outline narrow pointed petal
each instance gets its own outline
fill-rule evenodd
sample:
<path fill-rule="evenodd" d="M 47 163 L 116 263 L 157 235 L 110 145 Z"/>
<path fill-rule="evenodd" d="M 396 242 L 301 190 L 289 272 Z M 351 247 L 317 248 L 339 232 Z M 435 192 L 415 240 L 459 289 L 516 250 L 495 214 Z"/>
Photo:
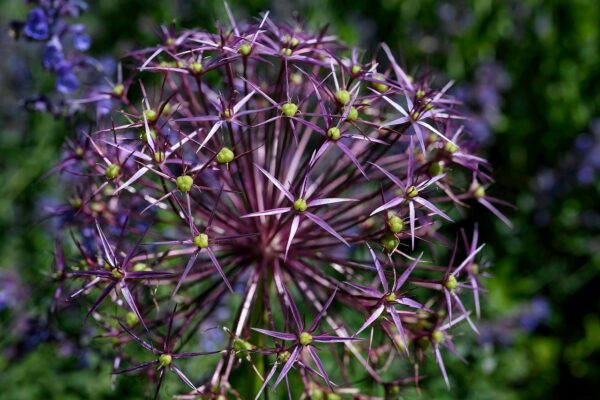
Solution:
<path fill-rule="evenodd" d="M 453 220 L 445 213 L 438 208 L 432 203 L 425 199 L 419 196 L 413 198 L 414 201 L 422 205 L 431 211 L 435 214 L 438 215 L 451 222 L 453 222 Z"/>
<path fill-rule="evenodd" d="M 415 209 L 413 201 L 409 201 L 409 218 L 410 222 L 411 242 L 411 247 L 414 251 L 415 235 Z"/>
<path fill-rule="evenodd" d="M 355 199 L 345 198 L 322 198 L 320 199 L 316 199 L 308 202 L 307 205 L 310 207 L 324 205 L 337 203 L 353 201 L 359 201 Z"/>
<path fill-rule="evenodd" d="M 255 167 L 261 171 L 287 198 L 291 201 L 295 201 L 294 197 L 285 186 L 270 173 L 255 163 Z"/>
<path fill-rule="evenodd" d="M 485 198 L 481 198 L 477 201 L 489 210 L 504 223 L 510 228 L 514 227 L 513 226 L 510 220 L 505 216 L 494 206 L 487 200 Z"/>
<path fill-rule="evenodd" d="M 213 126 L 205 138 L 196 151 L 197 154 L 205 145 L 214 135 L 216 133 L 223 123 L 222 121 L 217 121 Z"/>
<path fill-rule="evenodd" d="M 395 176 L 391 173 L 385 169 L 376 164 L 372 163 L 369 164 L 373 165 L 376 168 L 392 181 L 395 185 L 404 190 L 406 189 L 404 184 L 400 181 L 400 179 Z"/>
<path fill-rule="evenodd" d="M 365 322 L 356 332 L 354 335 L 356 336 L 358 335 L 367 328 L 376 320 L 378 319 L 385 309 L 385 305 L 381 304 L 370 316 Z"/>
<path fill-rule="evenodd" d="M 249 218 L 254 217 L 265 216 L 281 214 L 291 211 L 291 207 L 285 207 L 283 208 L 279 208 L 252 213 L 241 216 L 240 218 Z"/>
<path fill-rule="evenodd" d="M 446 372 L 445 366 L 441 355 L 440 350 L 438 345 L 434 345 L 434 350 L 436 362 L 438 365 L 442 373 L 445 382 L 448 388 L 449 389 L 450 389 L 450 385 L 447 373 Z"/>
<path fill-rule="evenodd" d="M 365 178 L 368 180 L 368 176 L 366 174 L 359 161 L 348 147 L 339 141 L 334 144 L 351 160 L 351 161 Z"/>
<path fill-rule="evenodd" d="M 195 252 L 190 258 L 181 276 L 171 297 L 174 297 L 178 291 L 182 283 L 183 283 L 189 272 L 193 266 L 199 254 L 199 252 Z"/>
<path fill-rule="evenodd" d="M 374 262 L 375 268 L 385 293 L 387 293 L 389 290 L 388 282 L 382 267 L 379 261 L 371 247 L 367 244 L 369 251 Z"/>
<path fill-rule="evenodd" d="M 485 244 L 480 245 L 475 251 L 470 253 L 468 257 L 450 274 L 454 276 L 455 276 L 459 274 L 466 266 L 470 264 L 476 255 L 484 248 Z"/>
<path fill-rule="evenodd" d="M 400 336 L 405 350 L 408 356 L 409 352 L 408 345 L 405 333 L 402 325 L 401 320 L 393 306 L 388 306 L 387 309 L 388 312 L 391 316 Z"/>
<path fill-rule="evenodd" d="M 332 383 L 320 359 L 312 346 L 307 346 L 307 349 L 312 358 L 321 374 L 322 374 L 325 381 L 331 390 L 333 390 Z"/>
<path fill-rule="evenodd" d="M 251 329 L 255 331 L 272 337 L 286 341 L 293 341 L 297 339 L 297 336 L 294 334 L 282 332 L 273 331 L 259 328 L 256 328 L 252 327 Z"/>
<path fill-rule="evenodd" d="M 121 282 L 120 286 L 121 286 L 120 290 L 122 295 L 126 302 L 139 320 L 146 330 L 148 329 L 144 321 L 140 312 L 135 303 L 135 301 L 129 289 L 125 284 L 124 282 Z"/>
<path fill-rule="evenodd" d="M 236 104 L 234 105 L 233 110 L 234 115 L 240 111 L 243 107 L 250 99 L 250 98 L 257 92 L 253 90 L 247 95 L 243 98 Z"/>
<path fill-rule="evenodd" d="M 114 194 L 116 194 L 122 190 L 125 189 L 144 175 L 149 169 L 145 167 L 144 167 L 140 169 L 124 183 L 117 188 L 114 192 Z"/>
<path fill-rule="evenodd" d="M 194 391 L 196 390 L 196 387 L 182 371 L 172 363 L 169 367 L 175 372 L 182 381 L 186 384 Z"/>
<path fill-rule="evenodd" d="M 268 374 L 265 378 L 263 384 L 255 397 L 255 400 L 259 400 L 260 397 L 262 393 L 265 389 L 267 385 L 272 378 L 276 371 L 276 369 L 279 364 L 276 362 L 273 366 Z"/>
<path fill-rule="evenodd" d="M 323 316 L 324 316 L 327 310 L 331 304 L 337 292 L 337 286 L 336 288 L 332 294 L 323 306 L 322 308 L 318 314 L 313 321 L 307 331 L 311 333 L 315 330 Z"/>
<path fill-rule="evenodd" d="M 469 315 L 470 314 L 466 309 L 462 301 L 456 293 L 452 292 L 451 293 L 452 297 L 454 298 L 459 308 L 465 317 L 472 330 L 479 335 L 479 331 Z"/>
<path fill-rule="evenodd" d="M 210 259 L 225 283 L 230 292 L 232 293 L 234 292 L 232 287 L 228 280 L 217 259 L 216 256 L 213 251 L 209 246 L 207 249 L 206 249 Z"/>
<path fill-rule="evenodd" d="M 318 225 L 323 229 L 339 240 L 347 246 L 350 247 L 346 240 L 342 237 L 329 225 L 322 219 L 314 214 L 313 214 L 309 212 L 304 212 L 304 215 Z"/>
<path fill-rule="evenodd" d="M 373 211 L 371 212 L 370 216 L 372 216 L 380 212 L 391 208 L 396 206 L 400 204 L 405 200 L 404 196 L 397 196 L 381 206 L 377 208 Z"/>
<path fill-rule="evenodd" d="M 274 388 L 278 386 L 282 379 L 287 376 L 287 374 L 292 367 L 294 365 L 298 358 L 300 349 L 300 346 L 296 346 L 293 351 L 288 360 L 284 365 L 274 385 L 273 386 Z"/>
<path fill-rule="evenodd" d="M 410 275 L 420 261 L 423 255 L 423 251 L 420 254 L 411 264 L 402 274 L 397 280 L 394 285 L 392 291 L 395 292 L 399 290 L 404 284 L 408 279 Z"/>
<path fill-rule="evenodd" d="M 300 223 L 300 217 L 299 215 L 295 215 L 292 221 L 289 237 L 287 243 L 284 258 L 285 261 L 287 258 L 288 252 L 298 228 Z"/>
<path fill-rule="evenodd" d="M 131 373 L 139 370 L 144 369 L 150 366 L 158 363 L 158 360 L 154 360 L 152 361 L 146 362 L 129 368 L 117 371 L 113 371 L 112 373 L 113 375 Z"/>

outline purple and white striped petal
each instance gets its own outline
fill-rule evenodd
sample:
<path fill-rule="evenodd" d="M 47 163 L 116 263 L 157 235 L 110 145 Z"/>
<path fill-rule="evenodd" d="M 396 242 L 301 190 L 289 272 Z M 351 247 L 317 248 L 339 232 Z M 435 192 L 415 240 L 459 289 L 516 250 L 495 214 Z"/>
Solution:
<path fill-rule="evenodd" d="M 437 215 L 438 215 L 451 222 L 453 222 L 453 220 L 446 214 L 430 202 L 422 197 L 418 196 L 417 196 L 412 199 L 412 200 L 422 205 Z"/>
<path fill-rule="evenodd" d="M 382 267 L 374 252 L 367 242 L 367 246 L 374 262 L 374 265 L 381 283 L 385 293 L 387 293 L 389 290 L 388 282 Z"/>
<path fill-rule="evenodd" d="M 287 259 L 288 252 L 293 240 L 299 226 L 300 222 L 300 217 L 299 215 L 295 215 L 292 221 L 290 232 L 288 240 L 286 247 L 284 258 L 284 260 L 288 260 Z"/>
<path fill-rule="evenodd" d="M 286 341 L 293 341 L 297 340 L 297 335 L 289 333 L 273 331 L 260 328 L 256 328 L 252 327 L 251 329 L 258 332 L 278 339 Z"/>

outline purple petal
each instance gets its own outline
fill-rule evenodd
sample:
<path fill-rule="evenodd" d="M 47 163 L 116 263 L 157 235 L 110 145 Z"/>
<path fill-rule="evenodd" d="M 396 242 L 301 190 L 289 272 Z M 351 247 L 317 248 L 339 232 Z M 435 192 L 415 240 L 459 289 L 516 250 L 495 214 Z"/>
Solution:
<path fill-rule="evenodd" d="M 307 205 L 310 207 L 338 203 L 342 202 L 355 201 L 359 201 L 355 199 L 345 198 L 322 198 L 320 199 L 316 199 L 308 202 Z"/>
<path fill-rule="evenodd" d="M 174 297 L 178 291 L 181 285 L 184 281 L 187 276 L 187 275 L 194 264 L 199 254 L 199 252 L 195 252 L 187 263 L 183 273 L 177 284 L 175 289 L 172 295 L 172 297 Z"/>
<path fill-rule="evenodd" d="M 386 307 L 382 304 L 374 311 L 366 321 L 359 329 L 355 334 L 355 336 L 359 335 L 359 334 L 371 325 L 383 312 L 385 308 Z"/>
<path fill-rule="evenodd" d="M 376 270 L 381 283 L 386 294 L 389 290 L 389 288 L 387 280 L 385 274 L 381 265 L 374 252 L 371 247 L 367 244 L 367 246 L 371 255 L 373 259 Z"/>
<path fill-rule="evenodd" d="M 450 385 L 447 373 L 446 372 L 443 360 L 438 345 L 434 345 L 434 350 L 436 362 L 438 365 L 442 373 L 445 382 L 448 388 L 450 388 Z"/>
<path fill-rule="evenodd" d="M 412 263 L 402 274 L 399 278 L 395 283 L 392 291 L 395 292 L 399 290 L 404 284 L 407 280 L 410 275 L 420 261 L 422 256 L 423 256 L 423 252 L 421 252 L 421 253 Z"/>
<path fill-rule="evenodd" d="M 331 304 L 337 292 L 337 286 L 327 301 L 323 306 L 319 313 L 313 321 L 307 331 L 312 333 L 315 330 L 323 316 L 324 316 L 327 310 Z"/>
<path fill-rule="evenodd" d="M 332 391 L 333 389 L 332 384 L 319 357 L 311 346 L 308 346 L 307 349 L 313 360 L 317 366 L 323 377 L 325 381 Z"/>
<path fill-rule="evenodd" d="M 514 227 L 513 226 L 509 219 L 505 216 L 494 206 L 488 201 L 484 198 L 479 198 L 478 201 L 489 210 L 510 228 Z"/>
<path fill-rule="evenodd" d="M 379 207 L 372 212 L 371 212 L 370 216 L 372 216 L 380 212 L 396 206 L 400 204 L 405 200 L 404 196 L 397 196 L 383 205 Z"/>
<path fill-rule="evenodd" d="M 158 363 L 158 360 L 154 360 L 152 361 L 146 362 L 126 369 L 112 372 L 112 374 L 124 374 L 137 371 L 148 367 L 157 363 Z"/>
<path fill-rule="evenodd" d="M 453 222 L 453 220 L 446 214 L 430 202 L 419 196 L 417 196 L 412 199 L 425 207 L 434 213 L 438 215 L 451 222 Z"/>
<path fill-rule="evenodd" d="M 300 217 L 299 215 L 295 215 L 292 221 L 292 223 L 288 240 L 286 247 L 284 258 L 286 261 L 288 252 L 298 228 L 300 223 Z"/>
<path fill-rule="evenodd" d="M 219 263 L 213 251 L 209 246 L 206 250 L 213 264 L 221 276 L 227 287 L 230 291 L 232 294 L 234 291 Z"/>
<path fill-rule="evenodd" d="M 262 216 L 266 216 L 280 214 L 285 213 L 291 211 L 291 207 L 285 207 L 283 208 L 277 208 L 258 212 L 247 214 L 240 217 L 241 218 L 245 218 Z"/>
<path fill-rule="evenodd" d="M 368 177 L 365 172 L 357 158 L 354 155 L 350 149 L 345 145 L 339 141 L 338 140 L 335 144 L 351 161 L 368 181 Z"/>
<path fill-rule="evenodd" d="M 322 219 L 314 214 L 313 214 L 309 212 L 304 212 L 304 215 L 318 225 L 323 229 L 342 242 L 347 246 L 351 246 L 346 242 L 346 240 L 339 235 L 335 230 Z"/>
<path fill-rule="evenodd" d="M 255 400 L 258 400 L 266 387 L 268 383 L 272 378 L 275 372 L 278 365 L 278 363 L 275 363 L 271 369 L 269 373 L 265 378 L 263 384 L 255 397 Z"/>
<path fill-rule="evenodd" d="M 292 341 L 297 340 L 297 336 L 294 334 L 289 333 L 279 332 L 257 328 L 252 327 L 251 329 L 260 333 L 283 340 L 288 341 Z"/>
<path fill-rule="evenodd" d="M 255 163 L 255 167 L 261 171 L 282 193 L 291 201 L 293 202 L 295 200 L 294 197 L 284 185 L 271 174 L 261 167 Z"/>
<path fill-rule="evenodd" d="M 399 333 L 404 347 L 407 354 L 407 356 L 409 352 L 405 334 L 401 321 L 401 320 L 393 306 L 388 306 L 387 309 L 388 313 L 390 314 Z"/>
<path fill-rule="evenodd" d="M 300 349 L 300 346 L 296 346 L 293 351 L 288 360 L 284 365 L 273 387 L 275 388 L 287 374 L 294 364 L 297 361 Z"/>
<path fill-rule="evenodd" d="M 174 365 L 174 363 L 171 363 L 170 366 L 171 370 L 173 370 L 179 377 L 182 381 L 192 388 L 193 391 L 197 390 L 196 389 L 195 385 L 189 380 L 181 370 Z"/>

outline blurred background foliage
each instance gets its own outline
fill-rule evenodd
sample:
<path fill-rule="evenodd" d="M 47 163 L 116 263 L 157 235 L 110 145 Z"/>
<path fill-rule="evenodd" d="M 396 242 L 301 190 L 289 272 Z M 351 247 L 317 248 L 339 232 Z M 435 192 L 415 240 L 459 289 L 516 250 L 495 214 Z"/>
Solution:
<path fill-rule="evenodd" d="M 493 263 L 494 278 L 489 280 L 481 338 L 463 338 L 459 351 L 467 357 L 468 365 L 447 356 L 453 388 L 447 391 L 440 376 L 433 373 L 422 382 L 422 398 L 503 399 L 573 398 L 597 399 L 600 379 L 600 208 L 598 204 L 600 189 L 600 5 L 597 0 L 437 0 L 297 0 L 293 1 L 229 0 L 233 12 L 240 21 L 268 8 L 277 19 L 290 20 L 297 14 L 313 28 L 327 24 L 344 40 L 373 54 L 382 40 L 391 45 L 411 74 L 429 74 L 458 81 L 454 90 L 484 121 L 471 127 L 477 134 L 496 169 L 496 183 L 490 192 L 514 203 L 519 208 L 509 215 L 516 226 L 510 231 L 485 211 L 474 209 L 466 226 L 477 220 L 488 247 L 485 254 Z M 111 390 L 109 353 L 103 360 L 92 339 L 80 326 L 82 315 L 76 307 L 49 326 L 46 312 L 52 298 L 52 222 L 44 220 L 44 208 L 59 201 L 62 195 L 57 179 L 44 177 L 60 155 L 60 145 L 69 134 L 64 123 L 41 113 L 26 113 L 21 101 L 32 94 L 51 90 L 54 82 L 39 66 L 41 48 L 3 36 L 0 40 L 0 315 L 0 399 L 78 399 L 139 398 L 146 385 L 141 379 L 117 380 L 116 392 Z M 159 23 L 214 29 L 215 20 L 227 21 L 221 0 L 152 1 L 148 0 L 105 0 L 89 3 L 90 9 L 82 18 L 94 40 L 90 52 L 95 56 L 119 56 L 132 49 L 156 43 Z M 22 0 L 0 0 L 0 25 L 6 29 L 11 19 L 24 19 L 28 9 Z M 404 399 L 419 398 L 415 390 L 403 392 Z"/>

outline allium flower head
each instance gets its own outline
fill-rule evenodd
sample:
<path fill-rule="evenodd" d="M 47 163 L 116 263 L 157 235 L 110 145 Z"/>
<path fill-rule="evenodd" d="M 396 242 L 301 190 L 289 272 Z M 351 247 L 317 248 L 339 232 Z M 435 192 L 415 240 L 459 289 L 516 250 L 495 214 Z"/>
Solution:
<path fill-rule="evenodd" d="M 81 132 L 57 169 L 70 177 L 75 194 L 67 207 L 82 260 L 74 269 L 60 257 L 61 275 L 85 281 L 75 295 L 95 298 L 88 312 L 95 321 L 105 321 L 115 314 L 122 323 L 111 327 L 156 355 L 154 360 L 127 372 L 158 365 L 161 373 L 153 376 L 159 389 L 166 370 L 174 371 L 196 394 L 215 399 L 230 395 L 251 398 L 271 389 L 295 397 L 317 389 L 332 393 L 358 394 L 365 388 L 360 382 L 376 382 L 383 389 L 412 379 L 395 372 L 404 364 L 418 364 L 423 357 L 435 357 L 448 383 L 440 352 L 451 347 L 450 332 L 463 319 L 476 329 L 468 309 L 473 298 L 479 315 L 480 281 L 472 264 L 482 248 L 476 235 L 464 247 L 452 246 L 453 223 L 467 203 L 488 205 L 492 198 L 467 182 L 474 178 L 490 191 L 489 164 L 471 151 L 468 133 L 462 131 L 460 105 L 446 94 L 449 86 L 410 76 L 396 61 L 387 45 L 370 60 L 323 31 L 312 34 L 301 26 L 277 24 L 266 14 L 251 24 L 238 24 L 230 13 L 229 27 L 219 26 L 218 33 L 164 28 L 160 45 L 131 53 L 127 63 L 137 65 L 128 81 L 119 80 L 107 95 L 121 106 L 115 114 L 99 117 L 94 132 Z M 225 327 L 230 334 L 220 361 L 188 379 L 175 366 L 180 353 L 160 351 L 140 338 L 168 330 L 167 342 L 178 341 L 196 355 L 198 326 L 217 321 L 215 311 L 224 304 L 237 305 Z M 235 369 L 251 366 L 249 379 L 256 381 L 254 393 L 237 393 Z M 300 378 L 301 387 L 277 385 L 293 374 Z M 440 261 L 443 246 L 454 249 L 450 263 Z M 361 376 L 349 378 L 348 371 L 359 369 Z M 94 94 L 81 103 L 99 101 Z M 303 316 L 317 316 L 307 325 Z M 457 268 L 453 258 L 464 257 Z"/>

